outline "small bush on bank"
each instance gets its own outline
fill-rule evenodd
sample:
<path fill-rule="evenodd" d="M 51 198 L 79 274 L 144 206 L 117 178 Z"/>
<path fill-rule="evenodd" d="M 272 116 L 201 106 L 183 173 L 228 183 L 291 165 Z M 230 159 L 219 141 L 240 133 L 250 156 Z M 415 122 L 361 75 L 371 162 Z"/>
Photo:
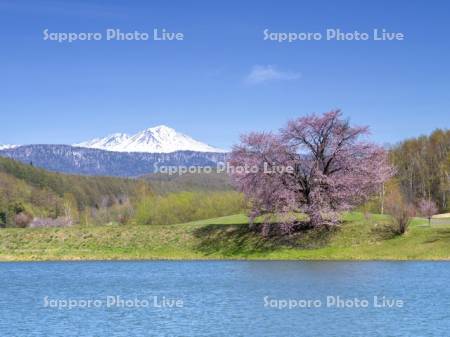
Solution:
<path fill-rule="evenodd" d="M 402 235 L 406 232 L 412 218 L 415 214 L 415 210 L 413 206 L 407 202 L 405 200 L 401 193 L 397 190 L 393 190 L 390 194 L 386 196 L 385 205 L 387 213 L 391 216 L 393 222 L 394 230 L 398 235 Z"/>
<path fill-rule="evenodd" d="M 27 227 L 31 222 L 33 218 L 32 217 L 32 216 L 24 212 L 20 212 L 14 216 L 14 222 L 16 227 L 23 228 Z"/>

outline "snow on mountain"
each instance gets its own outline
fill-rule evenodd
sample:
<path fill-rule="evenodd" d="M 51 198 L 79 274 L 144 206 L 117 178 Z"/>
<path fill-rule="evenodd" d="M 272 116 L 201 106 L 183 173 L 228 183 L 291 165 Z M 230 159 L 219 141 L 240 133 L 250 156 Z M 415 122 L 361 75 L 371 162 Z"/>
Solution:
<path fill-rule="evenodd" d="M 110 135 L 103 138 L 94 138 L 94 139 L 77 144 L 73 144 L 76 146 L 84 147 L 89 148 L 106 149 L 118 147 L 128 141 L 129 137 L 128 135 L 121 133 L 117 133 Z M 118 150 L 113 150 L 116 151 Z"/>
<path fill-rule="evenodd" d="M 3 150 L 15 148 L 19 146 L 20 145 L 16 145 L 7 144 L 3 145 L 0 145 L 0 150 Z"/>
<path fill-rule="evenodd" d="M 75 144 L 73 146 L 99 149 L 120 152 L 135 152 L 158 153 L 167 153 L 186 150 L 201 152 L 227 152 L 224 150 L 207 145 L 164 125 L 149 128 L 133 135 L 129 135 L 122 133 L 118 133 L 107 136 L 103 138 L 97 138 L 87 141 Z"/>

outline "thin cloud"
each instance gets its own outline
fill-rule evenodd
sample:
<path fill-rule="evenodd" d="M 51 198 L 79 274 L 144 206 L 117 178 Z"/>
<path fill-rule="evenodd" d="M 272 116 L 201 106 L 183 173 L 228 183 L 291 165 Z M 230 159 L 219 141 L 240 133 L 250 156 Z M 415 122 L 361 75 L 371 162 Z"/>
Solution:
<path fill-rule="evenodd" d="M 296 79 L 300 78 L 300 73 L 293 72 L 289 71 L 283 71 L 279 70 L 276 66 L 272 65 L 267 65 L 263 66 L 259 65 L 254 65 L 249 74 L 246 76 L 245 81 L 248 84 L 259 84 L 272 81 L 297 80 Z"/>

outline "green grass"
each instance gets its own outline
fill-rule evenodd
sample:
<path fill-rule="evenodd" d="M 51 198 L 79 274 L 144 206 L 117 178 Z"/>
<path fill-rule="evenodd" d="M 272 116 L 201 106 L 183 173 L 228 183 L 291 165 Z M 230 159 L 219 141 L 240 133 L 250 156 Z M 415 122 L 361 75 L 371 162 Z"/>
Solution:
<path fill-rule="evenodd" d="M 406 234 L 399 236 L 395 235 L 390 228 L 388 216 L 372 215 L 367 219 L 360 213 L 351 213 L 345 216 L 344 222 L 340 228 L 329 231 L 325 230 L 307 230 L 288 236 L 274 235 L 268 238 L 262 237 L 255 228 L 250 230 L 245 215 L 238 215 L 174 225 L 158 226 L 127 226 L 115 225 L 61 228 L 19 229 L 0 229 L 0 261 L 57 260 L 83 260 L 140 259 L 278 259 L 337 260 L 406 260 L 410 259 L 445 260 L 450 259 L 450 218 L 428 226 L 427 220 L 417 218 L 413 221 Z"/>

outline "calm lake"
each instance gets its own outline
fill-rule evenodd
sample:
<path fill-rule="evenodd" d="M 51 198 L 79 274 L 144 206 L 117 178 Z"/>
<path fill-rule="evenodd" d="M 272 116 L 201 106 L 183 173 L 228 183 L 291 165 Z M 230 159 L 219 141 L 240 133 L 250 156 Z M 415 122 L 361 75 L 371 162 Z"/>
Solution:
<path fill-rule="evenodd" d="M 57 336 L 110 337 L 143 336 L 275 336 L 279 337 L 298 336 L 422 336 L 450 336 L 450 263 L 442 262 L 264 262 L 233 261 L 213 262 L 127 262 L 66 262 L 0 263 L 0 337 Z"/>

